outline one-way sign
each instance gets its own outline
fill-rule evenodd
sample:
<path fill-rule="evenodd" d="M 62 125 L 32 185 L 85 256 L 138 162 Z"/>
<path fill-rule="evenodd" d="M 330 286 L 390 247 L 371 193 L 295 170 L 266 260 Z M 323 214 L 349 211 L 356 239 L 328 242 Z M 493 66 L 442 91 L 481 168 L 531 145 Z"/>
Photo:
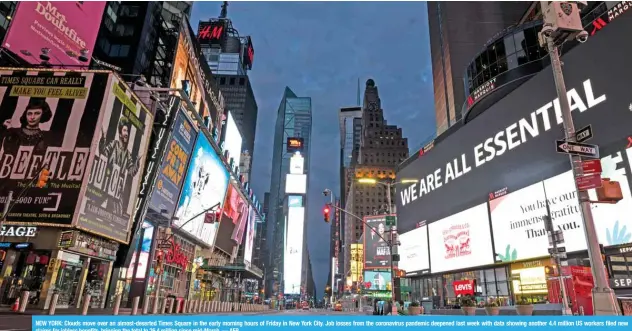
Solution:
<path fill-rule="evenodd" d="M 556 149 L 558 153 L 562 153 L 569 154 L 598 159 L 599 157 L 599 149 L 597 145 L 593 145 L 573 142 L 568 142 L 564 140 L 556 140 Z"/>

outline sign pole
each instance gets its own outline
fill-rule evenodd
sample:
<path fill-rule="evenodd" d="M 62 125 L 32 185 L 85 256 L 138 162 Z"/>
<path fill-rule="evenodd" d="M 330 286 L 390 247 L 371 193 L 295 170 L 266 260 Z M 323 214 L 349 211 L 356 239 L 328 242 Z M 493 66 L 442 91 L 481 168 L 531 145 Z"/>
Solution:
<path fill-rule="evenodd" d="M 619 315 L 618 303 L 613 291 L 609 286 L 605 267 L 601 257 L 601 250 L 599 244 L 594 221 L 589 200 L 588 192 L 577 190 L 577 184 L 575 184 L 579 201 L 588 248 L 588 252 L 594 278 L 593 299 L 593 303 L 595 315 Z M 549 35 L 544 36 L 547 43 L 548 52 L 550 56 L 554 79 L 558 97 L 560 103 L 565 136 L 566 140 L 571 142 L 575 142 L 575 130 L 564 80 L 559 54 L 553 38 Z M 574 166 L 581 163 L 581 157 L 576 155 L 569 155 L 573 177 L 582 176 L 584 171 Z"/>

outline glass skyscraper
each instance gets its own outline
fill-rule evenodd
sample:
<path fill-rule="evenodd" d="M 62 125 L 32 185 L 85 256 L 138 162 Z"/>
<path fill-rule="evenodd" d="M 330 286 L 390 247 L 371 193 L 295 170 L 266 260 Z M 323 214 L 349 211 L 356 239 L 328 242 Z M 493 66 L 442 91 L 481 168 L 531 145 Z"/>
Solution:
<path fill-rule="evenodd" d="M 268 207 L 267 224 L 270 262 L 266 271 L 266 297 L 275 296 L 284 292 L 283 285 L 284 278 L 283 271 L 284 254 L 286 246 L 287 216 L 288 207 L 286 201 L 286 178 L 290 171 L 290 160 L 294 154 L 291 146 L 289 150 L 287 144 L 290 138 L 302 138 L 301 154 L 304 158 L 303 171 L 307 178 L 306 187 L 309 180 L 311 132 L 312 128 L 312 105 L 310 97 L 298 97 L 290 88 L 286 86 L 278 111 L 273 146 L 272 171 L 270 189 L 270 198 Z M 301 270 L 307 270 L 306 265 L 308 263 L 305 231 L 303 230 L 302 250 L 303 254 Z M 301 284 L 304 289 L 309 277 L 301 272 Z M 306 197 L 303 193 L 302 203 L 305 215 L 307 216 Z M 304 192 L 308 192 L 308 186 Z"/>

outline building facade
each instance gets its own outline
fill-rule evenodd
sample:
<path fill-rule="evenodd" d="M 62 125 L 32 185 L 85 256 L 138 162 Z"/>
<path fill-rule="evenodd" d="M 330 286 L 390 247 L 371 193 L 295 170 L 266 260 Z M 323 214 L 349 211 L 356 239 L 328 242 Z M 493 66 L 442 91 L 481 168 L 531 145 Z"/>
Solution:
<path fill-rule="evenodd" d="M 349 168 L 353 175 L 346 173 L 346 194 L 345 209 L 361 218 L 365 216 L 385 213 L 389 210 L 395 210 L 391 205 L 389 209 L 388 200 L 387 185 L 371 185 L 361 184 L 357 180 L 363 178 L 370 178 L 382 183 L 395 180 L 395 169 L 399 163 L 408 158 L 408 140 L 403 137 L 401 129 L 393 125 L 389 125 L 385 119 L 377 86 L 373 80 L 369 79 L 366 83 L 360 121 L 360 126 L 357 125 L 357 118 L 354 117 L 354 134 L 350 140 L 354 141 L 353 150 L 357 150 L 357 164 L 353 152 Z M 358 286 L 361 280 L 350 281 L 351 267 L 352 244 L 361 244 L 360 239 L 364 231 L 363 223 L 347 214 L 344 218 L 344 285 L 350 287 Z M 357 141 L 357 128 L 362 129 L 359 138 L 359 146 L 355 145 Z M 391 197 L 395 197 L 395 189 L 392 185 L 390 193 Z M 395 204 L 393 199 L 390 204 Z"/>
<path fill-rule="evenodd" d="M 293 177 L 305 181 L 304 186 L 293 188 L 291 193 L 298 197 L 297 206 L 302 206 L 303 224 L 307 214 L 305 202 L 308 182 L 306 178 L 309 174 L 312 121 L 311 97 L 299 97 L 287 86 L 278 109 L 273 145 L 272 169 L 268 210 L 268 219 L 269 265 L 266 276 L 267 283 L 266 288 L 270 289 L 272 297 L 287 293 L 296 293 L 296 289 L 284 289 L 284 263 L 289 221 L 286 221 L 290 207 L 290 197 L 287 188 L 293 184 L 288 185 L 287 178 L 292 175 L 297 176 L 306 175 L 301 178 Z M 291 174 L 295 171 L 290 164 L 297 151 L 303 159 L 302 174 Z M 302 251 L 306 252 L 305 232 L 301 230 L 303 232 L 300 236 Z M 303 281 L 305 277 L 301 275 L 299 280 Z M 299 261 L 304 261 L 303 257 Z"/>

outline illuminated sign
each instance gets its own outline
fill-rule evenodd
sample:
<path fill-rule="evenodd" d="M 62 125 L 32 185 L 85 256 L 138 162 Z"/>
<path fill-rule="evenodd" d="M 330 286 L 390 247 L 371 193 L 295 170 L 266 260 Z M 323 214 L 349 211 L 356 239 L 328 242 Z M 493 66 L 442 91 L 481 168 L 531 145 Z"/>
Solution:
<path fill-rule="evenodd" d="M 303 138 L 297 137 L 288 137 L 287 140 L 287 151 L 288 153 L 301 152 L 303 151 L 303 146 L 304 142 Z"/>
<path fill-rule="evenodd" d="M 293 156 L 291 157 L 290 162 L 290 174 L 303 174 L 304 172 L 304 159 L 298 152 Z"/>
<path fill-rule="evenodd" d="M 0 232 L 0 236 L 13 237 L 34 237 L 37 231 L 37 227 L 25 226 L 3 226 Z"/>
<path fill-rule="evenodd" d="M 245 69 L 251 70 L 254 59 L 254 50 L 251 38 L 248 35 L 244 51 L 242 63 Z"/>
<path fill-rule="evenodd" d="M 198 41 L 202 44 L 222 44 L 227 34 L 227 31 L 224 25 L 224 21 L 216 21 L 212 22 L 200 22 L 198 30 Z"/>

